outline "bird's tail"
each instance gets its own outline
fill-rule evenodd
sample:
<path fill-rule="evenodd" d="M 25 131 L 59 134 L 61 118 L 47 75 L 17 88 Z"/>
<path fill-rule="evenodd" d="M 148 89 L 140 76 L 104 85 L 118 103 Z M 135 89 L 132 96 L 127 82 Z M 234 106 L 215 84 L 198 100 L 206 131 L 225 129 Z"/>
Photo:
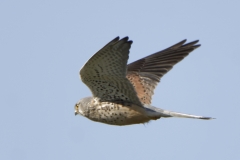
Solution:
<path fill-rule="evenodd" d="M 162 117 L 166 118 L 171 117 L 186 118 L 202 119 L 205 120 L 215 119 L 216 118 L 208 117 L 200 116 L 188 114 L 181 113 L 177 112 L 169 111 L 154 107 L 155 106 L 147 105 L 143 105 L 147 108 L 151 110 L 153 110 L 158 113 L 157 114 L 158 115 L 161 116 L 158 118 Z M 152 115 L 156 116 L 156 113 Z"/>
<path fill-rule="evenodd" d="M 200 116 L 188 114 L 176 112 L 164 110 L 160 109 L 162 110 L 157 110 L 159 114 L 160 112 L 162 118 L 163 117 L 167 117 L 165 118 L 170 117 L 175 117 L 184 118 L 188 118 L 201 119 L 206 120 L 215 119 L 211 117 L 208 117 Z"/>

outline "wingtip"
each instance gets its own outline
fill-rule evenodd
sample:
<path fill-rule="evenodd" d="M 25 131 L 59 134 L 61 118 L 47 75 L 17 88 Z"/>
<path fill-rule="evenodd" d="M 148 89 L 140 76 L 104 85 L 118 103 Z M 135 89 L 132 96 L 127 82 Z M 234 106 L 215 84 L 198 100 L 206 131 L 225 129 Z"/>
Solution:
<path fill-rule="evenodd" d="M 194 49 L 198 48 L 202 45 L 200 44 L 196 44 L 198 45 L 194 45 Z"/>
<path fill-rule="evenodd" d="M 123 38 L 120 40 L 127 41 L 128 41 L 129 37 L 127 36 Z"/>
<path fill-rule="evenodd" d="M 199 42 L 199 40 L 192 41 L 185 44 L 184 44 L 184 46 L 187 46 L 188 45 L 188 46 L 194 46 L 194 45 L 197 46 L 201 44 L 197 44 Z M 196 44 L 196 45 L 195 44 Z"/>
<path fill-rule="evenodd" d="M 178 43 L 184 43 L 188 40 L 186 39 L 183 40 Z"/>
<path fill-rule="evenodd" d="M 124 41 L 129 43 L 130 44 L 134 43 L 133 42 L 131 39 L 130 41 L 128 36 L 127 36 L 123 38 L 118 41 Z"/>
<path fill-rule="evenodd" d="M 185 39 L 181 41 L 174 45 L 180 45 L 181 46 L 186 43 L 187 39 Z"/>
<path fill-rule="evenodd" d="M 217 118 L 209 117 L 202 117 L 199 119 L 208 120 L 216 119 Z"/>
<path fill-rule="evenodd" d="M 116 37 L 111 41 L 118 41 L 120 37 L 118 36 Z"/>

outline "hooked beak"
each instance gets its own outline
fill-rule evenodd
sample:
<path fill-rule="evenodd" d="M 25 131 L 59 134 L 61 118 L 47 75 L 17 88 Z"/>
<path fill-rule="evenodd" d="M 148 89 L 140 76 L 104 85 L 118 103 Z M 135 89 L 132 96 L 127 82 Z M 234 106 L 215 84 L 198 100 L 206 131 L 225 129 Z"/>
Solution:
<path fill-rule="evenodd" d="M 75 116 L 78 114 L 75 110 Z"/>

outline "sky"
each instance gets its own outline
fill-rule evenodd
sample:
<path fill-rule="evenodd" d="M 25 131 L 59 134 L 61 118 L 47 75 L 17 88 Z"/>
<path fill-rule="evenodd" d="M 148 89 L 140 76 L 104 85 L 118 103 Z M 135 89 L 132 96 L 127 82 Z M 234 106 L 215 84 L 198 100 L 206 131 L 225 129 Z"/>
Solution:
<path fill-rule="evenodd" d="M 181 160 L 192 159 L 196 160 L 209 159 L 240 159 L 240 82 L 240 30 L 239 11 L 240 1 L 214 0 L 209 1 L 171 0 L 163 0 L 141 1 L 137 0 L 125 1 L 96 0 L 90 1 L 72 0 L 68 1 L 58 0 L 44 0 L 40 1 L 26 0 L 0 0 L 0 71 L 1 75 L 0 86 L 0 159 L 11 160 L 54 160 L 78 160 L 85 159 L 92 160 L 101 159 L 130 160 L 134 159 L 143 160 L 176 159 Z M 84 117 L 74 115 L 74 105 L 80 99 L 91 95 L 90 90 L 80 81 L 78 73 L 80 69 L 90 57 L 116 36 L 124 37 L 128 36 L 133 42 L 130 52 L 129 63 L 148 55 L 164 49 L 184 39 L 189 41 L 198 40 L 201 47 L 194 51 L 162 78 L 155 91 L 153 98 L 152 105 L 163 109 L 204 116 L 209 116 L 217 118 L 209 121 L 203 120 L 172 118 L 165 118 L 145 124 L 122 126 L 115 126 L 94 122 Z"/>

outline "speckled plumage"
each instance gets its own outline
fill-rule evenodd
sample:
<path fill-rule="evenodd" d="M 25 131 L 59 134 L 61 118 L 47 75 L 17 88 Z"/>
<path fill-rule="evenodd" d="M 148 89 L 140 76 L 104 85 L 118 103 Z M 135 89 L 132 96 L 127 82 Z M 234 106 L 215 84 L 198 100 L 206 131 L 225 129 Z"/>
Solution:
<path fill-rule="evenodd" d="M 168 111 L 151 106 L 151 98 L 154 93 L 154 90 L 163 75 L 169 71 L 176 63 L 180 61 L 192 51 L 201 45 L 195 45 L 198 41 L 191 42 L 185 45 L 186 39 L 164 50 L 138 60 L 128 65 L 127 63 L 129 52 L 132 42 L 126 37 L 120 40 L 118 36 L 110 42 L 90 58 L 80 71 L 80 79 L 88 86 L 92 93 L 93 97 L 82 98 L 75 106 L 75 114 L 80 114 L 94 121 L 115 125 L 128 125 L 132 124 L 145 123 L 151 120 L 155 120 L 164 117 L 179 117 L 203 119 L 211 119 L 210 117 L 206 117 L 191 115 Z"/>

